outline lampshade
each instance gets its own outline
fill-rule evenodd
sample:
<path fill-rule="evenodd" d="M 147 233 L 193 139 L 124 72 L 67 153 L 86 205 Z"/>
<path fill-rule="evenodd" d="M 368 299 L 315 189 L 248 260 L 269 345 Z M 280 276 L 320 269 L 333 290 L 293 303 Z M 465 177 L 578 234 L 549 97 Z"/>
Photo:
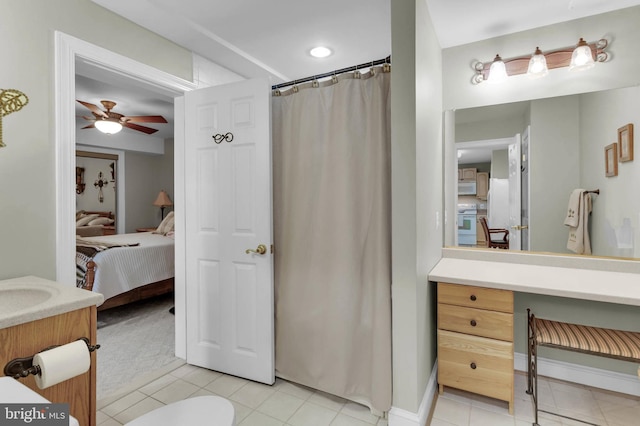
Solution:
<path fill-rule="evenodd" d="M 527 73 L 528 76 L 532 78 L 538 78 L 546 76 L 548 73 L 548 69 L 546 59 L 541 50 L 537 47 L 529 62 Z"/>
<path fill-rule="evenodd" d="M 173 205 L 173 203 L 167 194 L 164 190 L 161 190 L 158 195 L 156 199 L 153 203 L 154 206 L 162 207 L 171 206 Z"/>
<path fill-rule="evenodd" d="M 595 64 L 591 49 L 584 39 L 580 38 L 577 46 L 573 51 L 569 68 L 570 71 L 580 70 L 584 70 L 592 68 Z"/>
<path fill-rule="evenodd" d="M 492 63 L 489 70 L 489 76 L 486 82 L 493 83 L 498 83 L 502 82 L 506 80 L 508 76 L 506 71 L 506 67 L 501 57 L 497 54 Z"/>
<path fill-rule="evenodd" d="M 100 131 L 106 134 L 113 134 L 117 133 L 122 130 L 122 126 L 119 122 L 115 121 L 105 120 L 95 120 L 95 127 Z"/>

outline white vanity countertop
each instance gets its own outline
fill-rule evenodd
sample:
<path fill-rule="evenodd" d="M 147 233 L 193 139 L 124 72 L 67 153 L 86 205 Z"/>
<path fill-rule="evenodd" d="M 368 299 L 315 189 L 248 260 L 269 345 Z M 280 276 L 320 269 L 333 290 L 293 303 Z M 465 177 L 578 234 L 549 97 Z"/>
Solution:
<path fill-rule="evenodd" d="M 606 260 L 599 259 L 594 262 L 590 259 L 549 255 L 537 255 L 528 254 L 524 256 L 518 253 L 501 253 L 498 257 L 486 256 L 486 252 L 460 251 L 453 249 L 443 249 L 443 257 L 428 274 L 429 281 L 446 282 L 538 294 L 621 304 L 640 306 L 640 277 L 634 265 L 617 265 Z"/>
<path fill-rule="evenodd" d="M 33 276 L 19 277 L 0 281 L 0 329 L 49 317 L 94 305 L 100 305 L 104 299 L 101 294 Z"/>

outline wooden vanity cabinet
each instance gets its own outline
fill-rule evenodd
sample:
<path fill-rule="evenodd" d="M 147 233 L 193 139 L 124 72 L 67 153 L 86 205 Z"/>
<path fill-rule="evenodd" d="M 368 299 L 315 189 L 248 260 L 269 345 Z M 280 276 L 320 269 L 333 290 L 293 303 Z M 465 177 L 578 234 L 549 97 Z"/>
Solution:
<path fill-rule="evenodd" d="M 96 344 L 97 335 L 96 318 L 96 305 L 2 329 L 0 329 L 0 365 L 3 369 L 8 362 L 16 358 L 30 357 L 48 347 L 70 343 L 82 337 L 87 337 L 92 345 Z M 96 350 L 91 354 L 91 366 L 88 372 L 45 389 L 39 389 L 32 375 L 19 379 L 21 383 L 27 386 L 53 403 L 69 403 L 70 415 L 76 418 L 81 426 L 96 426 Z"/>
<path fill-rule="evenodd" d="M 439 282 L 438 287 L 438 328 L 437 333 L 438 355 L 438 377 L 439 393 L 443 394 L 444 385 L 502 400 L 508 402 L 510 415 L 514 412 L 514 386 L 513 313 L 513 295 L 512 291 L 445 283 Z"/>

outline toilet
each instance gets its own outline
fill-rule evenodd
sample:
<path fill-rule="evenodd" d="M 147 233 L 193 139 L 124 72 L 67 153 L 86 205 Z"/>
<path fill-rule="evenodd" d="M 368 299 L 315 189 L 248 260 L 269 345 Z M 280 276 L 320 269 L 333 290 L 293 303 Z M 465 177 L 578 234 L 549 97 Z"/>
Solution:
<path fill-rule="evenodd" d="M 0 402 L 3 403 L 32 404 L 30 403 L 43 404 L 52 403 L 19 381 L 11 377 L 4 376 L 0 378 Z M 79 426 L 79 422 L 73 416 L 69 416 L 69 426 Z"/>
<path fill-rule="evenodd" d="M 186 399 L 172 403 L 154 410 L 143 415 L 126 424 L 125 426 L 210 426 L 235 426 L 235 415 L 234 408 L 230 401 L 221 397 L 215 396 L 201 396 Z"/>

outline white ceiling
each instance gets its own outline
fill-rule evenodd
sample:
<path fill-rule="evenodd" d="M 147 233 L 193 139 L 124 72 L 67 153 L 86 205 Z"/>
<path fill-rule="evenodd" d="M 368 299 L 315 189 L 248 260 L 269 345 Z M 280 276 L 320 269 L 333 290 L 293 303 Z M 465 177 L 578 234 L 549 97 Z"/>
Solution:
<path fill-rule="evenodd" d="M 277 83 L 298 79 L 383 58 L 391 54 L 390 0 L 180 0 L 91 0 L 97 4 L 247 78 L 269 76 Z M 494 0 L 425 0 L 441 46 L 445 48 L 640 4 L 640 0 L 538 0 L 534 1 Z M 149 94 L 137 93 L 129 88 L 122 91 L 84 79 L 77 82 L 77 98 L 99 105 L 100 99 L 108 99 L 119 103 L 114 110 L 125 115 L 162 115 L 172 120 L 172 110 Z M 325 45 L 334 51 L 333 55 L 324 59 L 312 58 L 307 51 L 317 45 Z M 77 114 L 85 114 L 87 110 L 80 106 Z M 172 132 L 172 125 L 157 125 L 167 127 L 167 134 Z M 160 131 L 153 136 L 166 137 Z"/>

